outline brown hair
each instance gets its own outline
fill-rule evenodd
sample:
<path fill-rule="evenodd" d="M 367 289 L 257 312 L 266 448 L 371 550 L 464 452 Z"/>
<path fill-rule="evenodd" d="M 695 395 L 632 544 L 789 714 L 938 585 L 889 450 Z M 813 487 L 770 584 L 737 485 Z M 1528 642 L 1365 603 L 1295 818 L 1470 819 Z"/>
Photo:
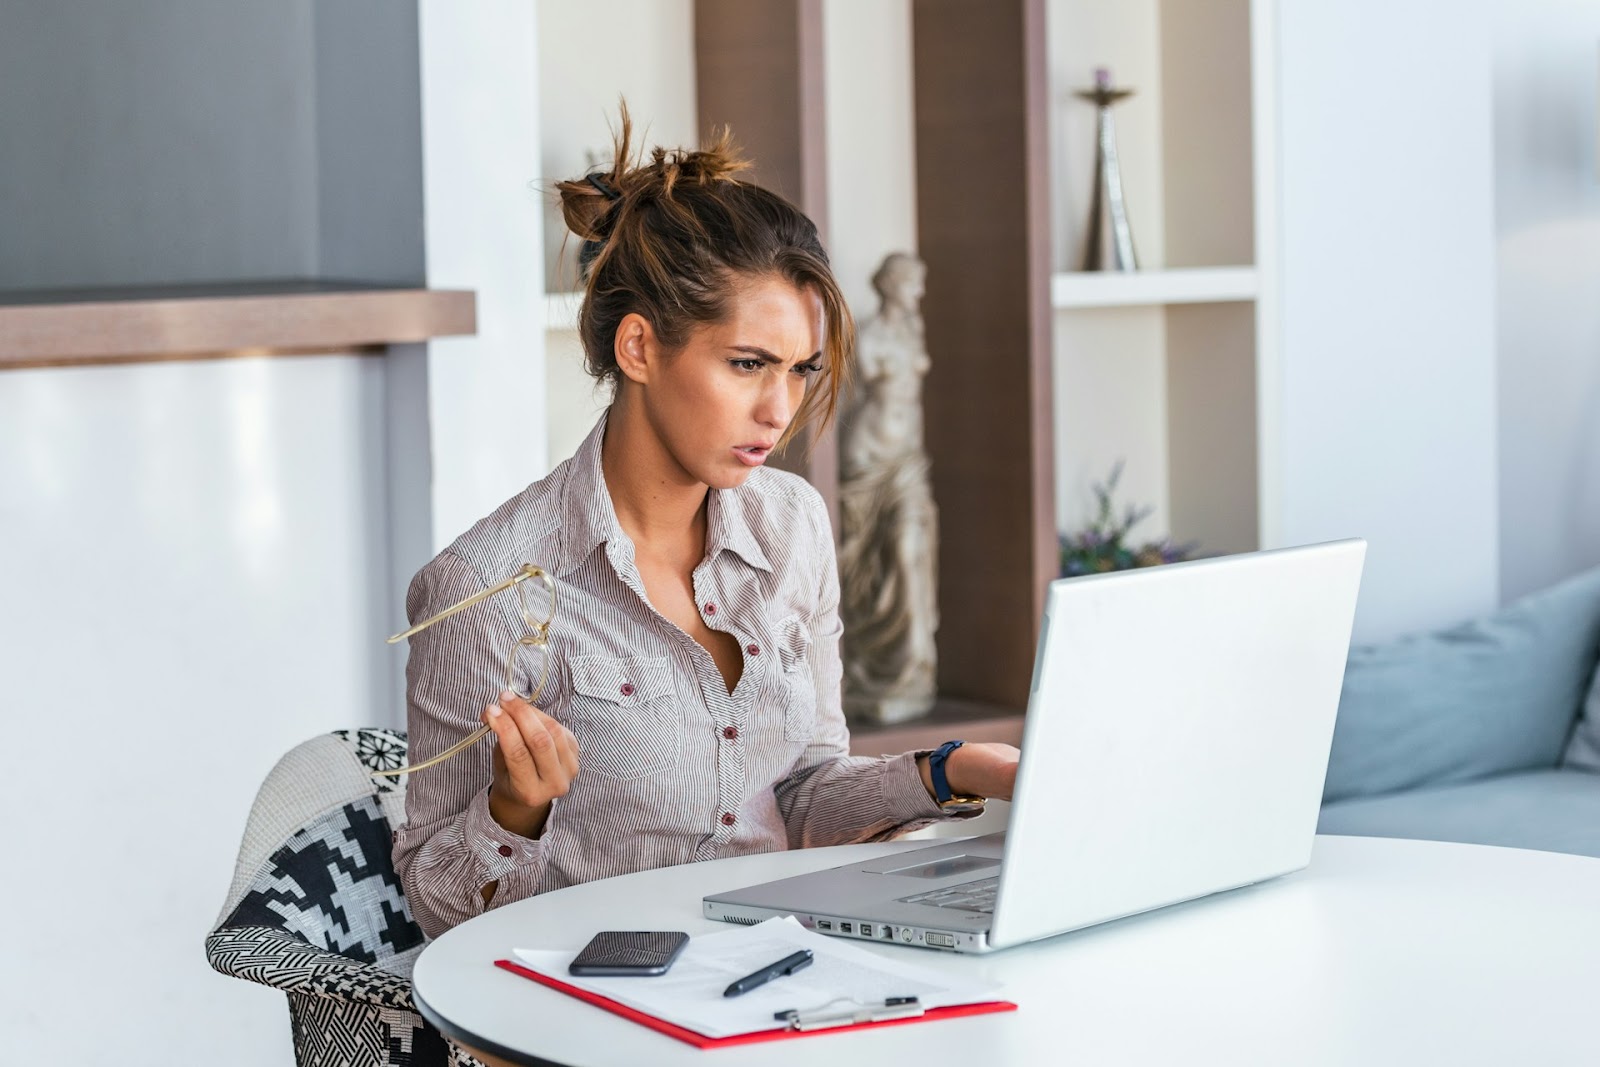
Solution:
<path fill-rule="evenodd" d="M 785 198 L 736 177 L 748 168 L 725 129 L 711 144 L 696 151 L 655 147 L 648 162 L 631 159 L 632 125 L 624 102 L 610 171 L 556 184 L 566 227 L 583 240 L 584 294 L 577 322 L 589 375 L 617 386 L 622 378 L 614 354 L 614 337 L 623 317 L 636 312 L 649 321 L 661 342 L 670 350 L 684 344 L 694 326 L 722 321 L 727 311 L 732 280 L 745 276 L 776 276 L 817 293 L 826 312 L 822 370 L 809 382 L 803 402 L 780 440 L 779 449 L 812 421 L 825 426 L 835 413 L 841 383 L 849 377 L 855 326 L 813 222 Z"/>

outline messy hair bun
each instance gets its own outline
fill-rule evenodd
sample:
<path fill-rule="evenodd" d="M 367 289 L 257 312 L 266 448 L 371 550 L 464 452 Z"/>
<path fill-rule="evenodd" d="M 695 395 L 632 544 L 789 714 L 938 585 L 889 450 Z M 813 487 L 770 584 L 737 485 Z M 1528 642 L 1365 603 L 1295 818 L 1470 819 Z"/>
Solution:
<path fill-rule="evenodd" d="M 787 200 L 739 177 L 750 168 L 725 129 L 710 145 L 694 150 L 654 147 L 647 162 L 632 155 L 632 123 L 624 102 L 609 169 L 556 184 L 567 229 L 584 242 L 580 255 L 584 295 L 578 320 L 588 374 L 617 386 L 621 377 L 612 346 L 623 317 L 634 312 L 649 320 L 658 338 L 669 348 L 683 344 L 695 326 L 724 320 L 734 279 L 774 275 L 818 294 L 825 311 L 824 361 L 778 447 L 812 422 L 831 420 L 853 345 L 854 326 L 813 222 Z"/>

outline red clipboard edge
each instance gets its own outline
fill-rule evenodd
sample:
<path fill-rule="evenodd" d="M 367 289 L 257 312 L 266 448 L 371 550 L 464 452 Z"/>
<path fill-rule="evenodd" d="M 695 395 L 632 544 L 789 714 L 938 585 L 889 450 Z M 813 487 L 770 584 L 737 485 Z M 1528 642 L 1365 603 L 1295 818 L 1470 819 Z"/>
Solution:
<path fill-rule="evenodd" d="M 496 966 L 609 1011 L 661 1033 L 700 1048 L 716 1048 L 849 1031 L 854 1031 L 941 1019 L 1018 1010 L 1018 1005 L 1008 1001 L 983 1002 L 930 1009 L 920 1016 L 855 1024 L 848 1026 L 806 1031 L 775 1029 L 718 1038 L 710 1037 L 647 1014 L 603 996 L 536 972 L 508 959 L 495 960 Z"/>

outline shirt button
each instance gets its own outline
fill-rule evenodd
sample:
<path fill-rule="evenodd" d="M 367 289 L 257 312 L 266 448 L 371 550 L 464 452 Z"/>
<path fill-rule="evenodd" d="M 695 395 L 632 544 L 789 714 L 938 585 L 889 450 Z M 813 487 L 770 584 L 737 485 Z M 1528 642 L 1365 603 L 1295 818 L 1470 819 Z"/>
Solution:
<path fill-rule="evenodd" d="M 730 812 L 725 812 L 721 817 L 721 821 L 724 826 L 732 826 L 736 823 L 736 818 L 734 814 Z"/>
<path fill-rule="evenodd" d="M 705 613 L 708 615 L 715 615 L 717 610 L 716 604 L 711 602 L 707 602 L 704 607 Z"/>
<path fill-rule="evenodd" d="M 503 844 L 499 846 L 498 850 L 501 855 L 508 857 L 512 855 L 514 850 L 510 845 Z"/>
<path fill-rule="evenodd" d="M 623 696 L 631 696 L 635 691 L 634 686 L 630 683 L 625 682 L 620 686 L 620 691 Z"/>
<path fill-rule="evenodd" d="M 722 735 L 725 739 L 732 741 L 738 737 L 738 729 L 731 725 L 723 728 Z"/>
<path fill-rule="evenodd" d="M 760 647 L 753 643 L 748 645 L 746 651 L 751 657 L 760 655 Z"/>

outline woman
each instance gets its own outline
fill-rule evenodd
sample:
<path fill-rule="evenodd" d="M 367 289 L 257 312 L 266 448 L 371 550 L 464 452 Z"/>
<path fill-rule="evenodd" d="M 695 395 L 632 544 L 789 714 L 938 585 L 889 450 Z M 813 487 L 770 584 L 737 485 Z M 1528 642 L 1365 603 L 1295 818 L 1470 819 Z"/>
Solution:
<path fill-rule="evenodd" d="M 614 400 L 575 455 L 474 526 L 416 575 L 407 599 L 413 622 L 509 576 L 527 561 L 547 569 L 560 588 L 547 677 L 536 708 L 504 687 L 506 650 L 524 630 L 512 596 L 501 595 L 414 636 L 406 675 L 412 757 L 421 761 L 487 722 L 496 740 L 418 774 L 407 789 L 405 822 L 395 837 L 395 862 L 415 917 L 431 937 L 490 907 L 574 883 L 654 867 L 746 853 L 875 839 L 943 816 L 927 751 L 874 759 L 851 757 L 840 704 L 839 587 L 828 515 L 819 494 L 800 478 L 762 465 L 806 424 L 831 418 L 850 355 L 853 326 L 811 221 L 780 197 L 734 177 L 745 167 L 726 140 L 694 152 L 655 150 L 649 163 L 630 165 L 630 125 L 625 111 L 610 173 L 557 184 L 568 228 L 585 240 L 586 292 L 579 322 L 589 373 L 614 387 Z M 1011 746 L 971 744 L 949 751 L 943 767 L 950 792 L 1009 798 L 1019 754 Z M 519 658 L 518 675 L 537 681 L 539 665 Z"/>

